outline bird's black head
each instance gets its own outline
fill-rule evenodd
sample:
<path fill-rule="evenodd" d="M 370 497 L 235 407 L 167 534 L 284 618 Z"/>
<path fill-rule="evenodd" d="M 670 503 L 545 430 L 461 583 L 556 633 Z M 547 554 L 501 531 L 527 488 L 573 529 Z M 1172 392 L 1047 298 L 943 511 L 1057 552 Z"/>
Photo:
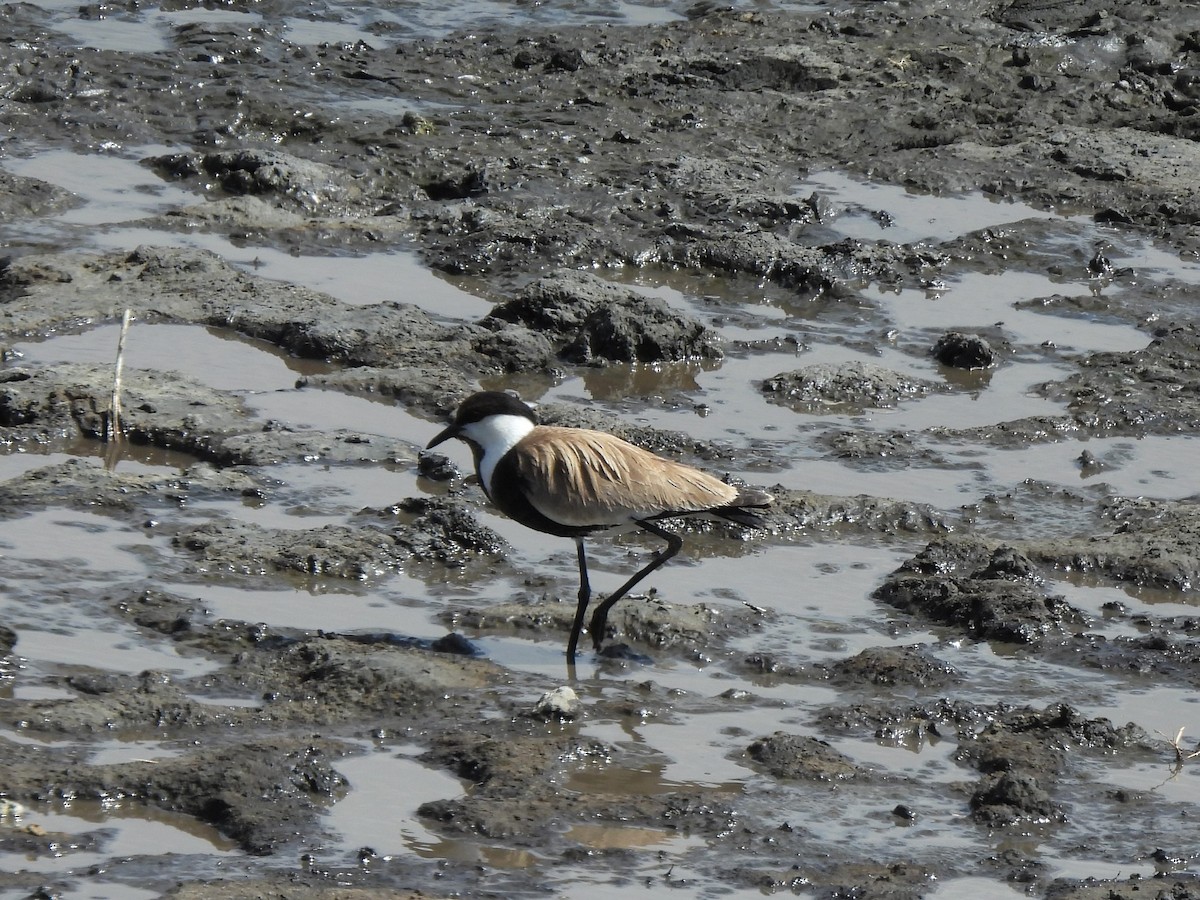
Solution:
<path fill-rule="evenodd" d="M 485 391 L 473 394 L 461 403 L 456 411 L 453 423 L 432 439 L 425 449 L 430 449 L 451 438 L 459 437 L 463 427 L 495 415 L 510 415 L 524 417 L 534 424 L 539 422 L 532 408 L 510 393 L 495 391 Z"/>

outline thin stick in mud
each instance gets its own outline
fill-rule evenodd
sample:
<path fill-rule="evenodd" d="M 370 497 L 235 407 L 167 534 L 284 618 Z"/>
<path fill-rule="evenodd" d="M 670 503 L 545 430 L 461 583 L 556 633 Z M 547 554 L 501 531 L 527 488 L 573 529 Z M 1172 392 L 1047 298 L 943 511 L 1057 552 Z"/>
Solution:
<path fill-rule="evenodd" d="M 106 443 L 115 444 L 122 440 L 123 434 L 120 420 L 121 416 L 121 403 L 122 373 L 124 362 L 125 343 L 132 317 L 131 310 L 127 308 L 123 314 L 114 369 L 113 383 L 105 437 Z"/>

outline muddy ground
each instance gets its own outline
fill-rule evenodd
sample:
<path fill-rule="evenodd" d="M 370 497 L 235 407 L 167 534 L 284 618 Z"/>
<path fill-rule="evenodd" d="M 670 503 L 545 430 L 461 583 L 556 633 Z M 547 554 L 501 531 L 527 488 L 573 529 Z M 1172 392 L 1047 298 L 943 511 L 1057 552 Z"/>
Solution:
<path fill-rule="evenodd" d="M 1030 223 L 939 243 L 829 240 L 825 200 L 793 191 L 805 173 L 831 167 L 926 192 L 980 191 L 1152 238 L 1185 261 L 1200 255 L 1200 32 L 1194 4 L 1109 2 L 947 4 L 919 0 L 802 11 L 688 6 L 686 20 L 655 26 L 488 27 L 433 40 L 376 28 L 376 43 L 297 47 L 270 26 L 180 25 L 166 53 L 79 50 L 46 26 L 48 12 L 24 3 L 0 6 L 0 136 L 8 154 L 33 145 L 91 153 L 162 144 L 143 165 L 206 199 L 141 224 L 165 232 L 161 245 L 84 253 L 45 230 L 10 239 L 0 274 L 0 348 L 136 313 L 139 320 L 225 328 L 331 366 L 301 377 L 304 390 L 379 396 L 434 424 L 474 387 L 547 383 L 563 372 L 770 352 L 775 341 L 723 341 L 718 326 L 622 286 L 595 270 L 678 268 L 776 289 L 823 321 L 862 322 L 861 345 L 884 341 L 925 359 L 939 334 L 890 334 L 852 302 L 866 284 L 925 289 L 963 272 L 1066 266 L 1125 291 L 1045 297 L 1047 310 L 1143 328 L 1145 349 L 1084 355 L 1041 395 L 1065 403 L 1063 414 L 1019 416 L 995 426 L 825 435 L 817 453 L 903 473 L 910 463 L 937 464 L 930 436 L 1015 448 L 1062 438 L 1189 434 L 1200 424 L 1200 331 L 1194 284 L 1141 280 L 1094 247 L 1062 254 Z M 1098 767 L 1176 758 L 1164 736 L 1077 711 L 1070 695 L 1043 705 L 974 702 L 961 675 L 919 646 L 876 646 L 827 666 L 773 646 L 732 659 L 730 673 L 754 683 L 832 686 L 842 698 L 811 713 L 820 738 L 780 731 L 744 734 L 743 759 L 766 780 L 812 795 L 786 822 L 768 797 L 706 787 L 621 796 L 568 788 L 569 775 L 614 750 L 579 730 L 579 721 L 669 719 L 756 703 L 751 695 L 681 696 L 656 685 L 654 658 L 711 658 L 768 630 L 774 611 L 749 605 L 721 613 L 685 602 L 623 603 L 612 619 L 610 681 L 571 718 L 537 709 L 537 697 L 568 680 L 514 672 L 478 653 L 471 637 L 492 632 L 566 634 L 573 609 L 570 583 L 508 595 L 447 615 L 444 640 L 276 628 L 202 615 L 205 577 L 256 585 L 317 576 L 352 581 L 417 570 L 431 581 L 513 575 L 506 541 L 478 517 L 484 500 L 448 459 L 418 460 L 419 441 L 387 440 L 351 429 L 316 431 L 256 417 L 239 395 L 171 374 L 128 372 L 124 383 L 129 442 L 187 455 L 191 467 L 170 476 L 59 461 L 0 483 L 0 530 L 45 507 L 95 512 L 159 535 L 170 550 L 157 565 L 194 583 L 190 594 L 150 575 L 138 589 L 98 590 L 98 605 L 147 641 L 213 664 L 202 677 L 79 669 L 46 681 L 65 696 L 1 700 L 0 795 L 33 811 L 76 800 L 183 814 L 215 827 L 245 854 L 220 868 L 135 857 L 93 872 L 4 874 L 11 894 L 68 891 L 97 876 L 179 897 L 570 893 L 552 870 L 621 873 L 636 850 L 583 848 L 566 833 L 582 823 L 674 831 L 709 849 L 676 888 L 865 897 L 923 897 L 948 879 L 977 877 L 1052 898 L 1197 896 L 1194 808 L 1149 792 L 1107 790 L 1089 775 Z M 1200 688 L 1200 616 L 1138 614 L 1134 636 L 1097 637 L 1094 618 L 1048 590 L 1043 576 L 1056 571 L 1189 595 L 1200 578 L 1200 506 L 1087 491 L 1050 499 L 1071 512 L 1027 529 L 1022 494 L 949 508 L 883 496 L 839 496 L 775 486 L 770 475 L 791 464 L 777 443 L 735 466 L 778 495 L 764 533 L 712 535 L 716 546 L 871 541 L 907 548 L 911 559 L 877 584 L 878 617 L 936 629 L 948 640 L 995 643 L 1036 662 L 1135 673 L 1148 683 Z M 301 856 L 319 835 L 318 814 L 347 790 L 338 762 L 363 746 L 417 745 L 423 762 L 466 780 L 469 792 L 419 809 L 434 833 L 538 854 L 545 866 L 507 868 L 361 850 L 357 863 L 318 865 Z M 364 251 L 407 241 L 435 271 L 464 278 L 495 307 L 473 322 L 453 322 L 399 301 L 350 306 L 317 291 L 250 275 L 213 254 L 172 244 L 169 233 L 213 232 L 300 254 Z M 66 450 L 103 436 L 112 371 L 105 365 L 28 366 L 12 355 L 0 373 L 0 441 L 9 452 Z M 273 529 L 243 522 L 220 506 L 285 498 L 275 467 L 300 460 L 377 468 L 381 501 L 338 525 Z M 772 404 L 883 407 L 957 386 L 879 368 L 792 366 L 758 386 Z M 995 854 L 901 851 L 823 831 L 821 809 L 863 797 L 876 816 L 903 824 L 949 808 L 963 833 L 1013 835 Z M 928 783 L 862 765 L 829 743 L 843 737 L 956 742 L 957 779 Z M 655 450 L 721 471 L 732 466 L 729 446 L 564 403 L 546 405 L 547 421 L 606 427 Z M 45 181 L 0 177 L 0 219 L 34 223 L 72 207 L 73 197 Z M 1055 877 L 1020 835 L 1057 833 L 1083 857 L 1112 863 L 1101 881 Z M 91 764 L 88 741 L 145 733 L 189 747 L 169 760 Z M 1000 325 L 942 343 L 949 365 L 1006 365 L 1019 356 Z M 9 818 L 0 849 L 36 857 L 84 850 L 89 839 L 19 827 Z M 0 682 L 22 679 L 21 633 L 0 621 Z M 342 115 L 333 100 L 344 95 L 413 101 L 406 112 Z M 386 480 L 397 470 L 419 473 L 420 494 L 394 497 Z M 230 6 L 272 18 L 287 5 L 267 0 Z M 1130 880 L 1113 869 L 1149 860 L 1157 874 Z M 257 699 L 244 707 L 201 701 L 236 695 Z M 211 502 L 211 516 L 174 515 Z"/>

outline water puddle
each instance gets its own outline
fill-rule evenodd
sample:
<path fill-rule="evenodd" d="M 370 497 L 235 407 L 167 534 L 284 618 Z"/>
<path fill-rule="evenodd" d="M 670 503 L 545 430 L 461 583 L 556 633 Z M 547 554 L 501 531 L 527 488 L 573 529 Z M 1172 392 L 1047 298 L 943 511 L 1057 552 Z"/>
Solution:
<path fill-rule="evenodd" d="M 305 46 L 335 45 L 342 44 L 351 45 L 359 43 L 378 49 L 386 46 L 385 41 L 365 30 L 360 24 L 319 19 L 302 19 L 294 17 L 287 17 L 282 20 L 282 39 L 290 43 Z"/>
<path fill-rule="evenodd" d="M 64 450 L 47 451 L 35 443 L 21 446 L 12 452 L 0 453 L 0 482 L 17 478 L 39 469 L 53 467 L 71 461 L 103 468 L 108 460 L 108 449 L 102 441 L 81 437 L 74 441 L 67 441 Z M 122 444 L 115 464 L 123 473 L 157 475 L 178 474 L 198 462 L 196 457 L 183 452 L 157 447 L 126 442 Z"/>
<path fill-rule="evenodd" d="M 354 25 L 363 32 L 396 30 L 406 37 L 437 37 L 464 30 L 471 34 L 497 27 L 543 24 L 573 25 L 603 22 L 631 25 L 661 24 L 685 18 L 682 13 L 672 10 L 670 5 L 650 2 L 636 3 L 625 0 L 608 0 L 601 4 L 577 4 L 543 3 L 528 5 L 515 5 L 495 0 L 458 0 L 443 4 L 409 3 L 364 11 L 352 5 L 331 4 L 328 8 L 341 13 L 343 20 Z"/>
<path fill-rule="evenodd" d="M 1104 717 L 1119 725 L 1132 722 L 1150 734 L 1172 739 L 1181 728 L 1185 728 L 1185 743 L 1194 743 L 1195 738 L 1200 735 L 1200 698 L 1193 689 L 1183 687 L 1147 686 L 1143 683 L 1127 685 L 1105 705 L 1083 705 L 1080 710 L 1087 715 Z"/>
<path fill-rule="evenodd" d="M 439 770 L 426 766 L 413 757 L 420 748 L 409 748 L 411 752 L 377 751 L 339 760 L 334 767 L 349 781 L 349 790 L 323 817 L 323 826 L 338 837 L 328 849 L 343 854 L 350 854 L 367 847 L 380 856 L 387 857 L 413 852 L 425 855 L 443 843 L 439 836 L 427 830 L 415 814 L 422 803 L 461 797 L 465 789 L 461 782 Z M 473 862 L 478 858 L 478 853 L 470 853 Z"/>
<path fill-rule="evenodd" d="M 650 781 L 649 793 L 665 793 L 691 787 L 711 788 L 721 792 L 740 792 L 743 784 L 756 775 L 741 756 L 750 736 L 769 734 L 778 729 L 777 711 L 760 709 L 726 710 L 717 713 L 691 715 L 667 722 L 649 721 L 630 727 L 631 735 L 624 741 L 615 743 L 617 750 L 615 772 L 605 779 L 594 777 L 568 782 L 568 787 L 578 784 L 580 789 L 592 793 L 614 791 L 618 796 L 633 784 Z M 638 758 L 651 757 L 655 762 L 648 772 L 644 762 L 636 768 L 642 773 L 634 780 L 623 758 L 631 754 Z"/>
<path fill-rule="evenodd" d="M 77 695 L 74 691 L 49 685 L 19 683 L 11 687 L 7 695 L 12 699 L 29 701 L 38 700 L 48 700 L 71 699 Z M 12 740 L 18 739 L 11 734 L 4 732 L 5 736 Z"/>
<path fill-rule="evenodd" d="M 40 675 L 67 666 L 136 673 L 150 668 L 193 676 L 212 670 L 217 664 L 203 657 L 190 658 L 179 655 L 172 646 L 149 645 L 134 627 L 112 617 L 112 589 L 123 582 L 137 586 L 153 571 L 158 551 L 143 529 L 124 526 L 104 516 L 73 510 L 51 509 L 0 522 L 0 560 L 4 566 L 0 581 L 0 620 L 17 633 L 16 653 L 28 663 L 19 678 L 35 682 Z"/>
<path fill-rule="evenodd" d="M 160 892 L 138 888 L 123 882 L 97 878 L 92 878 L 89 883 L 84 883 L 56 892 L 56 897 L 62 900 L 116 900 L 156 900 L 162 896 Z M 29 893 L 23 889 L 11 892 L 0 889 L 0 900 L 27 900 Z"/>
<path fill-rule="evenodd" d="M 351 255 L 299 255 L 268 246 L 246 246 L 222 234 L 149 228 L 126 224 L 204 202 L 204 197 L 164 181 L 139 160 L 181 150 L 163 145 L 126 148 L 121 154 L 87 154 L 50 148 L 2 160 L 4 168 L 14 174 L 40 179 L 73 192 L 81 204 L 56 216 L 4 225 L 2 233 L 11 240 L 97 251 L 129 251 L 140 245 L 183 246 L 215 253 L 228 263 L 260 277 L 302 285 L 323 292 L 352 306 L 391 301 L 412 303 L 438 316 L 473 320 L 489 312 L 492 303 L 461 288 L 422 264 L 415 250 L 392 246 L 385 252 Z"/>
<path fill-rule="evenodd" d="M 925 896 L 932 898 L 944 898 L 948 900 L 969 897 L 973 900 L 1012 900 L 1029 896 L 1024 890 L 982 877 L 949 878 L 931 887 L 931 892 Z"/>
<path fill-rule="evenodd" d="M 422 492 L 416 471 L 412 468 L 399 465 L 381 470 L 374 466 L 338 465 L 285 465 L 272 468 L 272 477 L 279 479 L 280 485 L 274 489 L 274 502 L 285 507 L 287 515 L 304 518 L 311 516 L 349 516 L 368 508 L 386 508 L 405 497 L 419 496 Z M 351 430 L 357 430 L 352 422 Z"/>
<path fill-rule="evenodd" d="M 131 53 L 155 53 L 169 50 L 173 45 L 171 34 L 176 27 L 196 23 L 236 27 L 245 30 L 263 21 L 258 14 L 215 8 L 200 7 L 167 11 L 158 7 L 138 8 L 136 12 L 117 11 L 112 7 L 104 7 L 104 14 L 93 18 L 84 17 L 77 3 L 61 0 L 32 0 L 34 5 L 54 12 L 53 27 L 81 47 Z"/>
<path fill-rule="evenodd" d="M 848 238 L 865 241 L 885 240 L 898 244 L 928 241 L 946 241 L 974 231 L 1029 219 L 1058 219 L 1057 213 L 1037 209 L 1019 202 L 997 202 L 981 194 L 958 196 L 942 196 L 911 192 L 900 186 L 877 182 L 868 182 L 839 171 L 824 171 L 807 176 L 796 190 L 796 195 L 806 198 L 815 193 L 832 202 L 831 217 L 820 224 L 832 233 L 833 240 Z"/>
<path fill-rule="evenodd" d="M 3 159 L 3 167 L 12 174 L 40 180 L 68 190 L 79 198 L 81 205 L 29 227 L 37 229 L 47 228 L 44 222 L 53 222 L 65 226 L 99 226 L 136 220 L 200 202 L 201 196 L 163 180 L 138 159 L 180 151 L 184 148 L 161 146 L 140 146 L 129 151 L 129 156 L 96 153 L 86 154 L 58 149 L 43 149 L 26 156 L 11 156 Z"/>
<path fill-rule="evenodd" d="M 21 817 L 19 825 L 36 824 L 50 833 L 64 835 L 53 855 L 0 853 L 0 871 L 30 871 L 51 874 L 85 870 L 91 866 L 105 866 L 110 859 L 146 854 L 151 847 L 156 854 L 203 855 L 229 858 L 235 855 L 233 843 L 222 837 L 212 828 L 184 815 L 151 810 L 136 810 L 97 803 L 75 801 L 61 810 L 28 809 Z M 91 845 L 91 836 L 98 839 L 100 850 L 83 849 Z M 127 896 L 122 889 L 119 896 Z"/>
<path fill-rule="evenodd" d="M 661 3 L 637 3 L 613 0 L 600 9 L 544 4 L 523 7 L 492 0 L 463 0 L 437 5 L 406 3 L 383 8 L 369 8 L 343 3 L 326 3 L 309 18 L 290 16 L 279 21 L 279 38 L 288 43 L 305 46 L 364 44 L 379 50 L 391 42 L 387 34 L 398 31 L 406 38 L 440 37 L 463 28 L 468 21 L 473 29 L 538 23 L 575 24 L 604 21 L 633 25 L 648 25 L 680 20 L 684 15 Z M 265 24 L 261 15 L 222 8 L 196 8 L 167 11 L 155 6 L 117 13 L 106 7 L 103 17 L 85 18 L 79 14 L 77 4 L 60 0 L 34 0 L 34 5 L 54 12 L 53 27 L 82 47 L 132 53 L 156 53 L 172 49 L 174 31 L 184 25 L 199 24 L 238 29 L 243 32 Z"/>
<path fill-rule="evenodd" d="M 125 366 L 129 369 L 156 372 L 177 372 L 217 390 L 236 392 L 261 392 L 293 389 L 299 377 L 333 371 L 332 364 L 292 357 L 271 343 L 246 337 L 230 330 L 202 326 L 134 323 L 130 328 L 125 341 Z M 115 358 L 120 331 L 119 324 L 99 326 L 79 334 L 62 334 L 36 342 L 18 342 L 11 346 L 20 365 L 46 367 L 60 363 L 111 365 Z"/>
<path fill-rule="evenodd" d="M 10 566 L 15 563 L 54 571 L 58 567 L 69 567 L 75 581 L 107 584 L 117 577 L 144 577 L 150 573 L 144 554 L 135 551 L 149 542 L 142 530 L 120 526 L 113 520 L 96 514 L 70 510 L 45 510 L 0 522 L 0 557 Z"/>
<path fill-rule="evenodd" d="M 949 330 L 975 331 L 997 327 L 1014 345 L 1027 347 L 1050 346 L 1067 353 L 1135 350 L 1147 346 L 1150 336 L 1133 326 L 1039 312 L 1015 306 L 1020 302 L 1070 292 L 1068 288 L 1041 275 L 1019 271 L 1010 271 L 998 274 L 965 273 L 946 283 L 945 289 L 932 293 L 913 289 L 868 291 L 868 295 L 880 305 L 902 335 L 916 330 L 930 333 L 929 346 L 941 334 Z"/>
<path fill-rule="evenodd" d="M 678 853 L 692 846 L 699 846 L 701 842 L 681 839 L 677 833 L 672 831 L 646 828 L 609 826 L 592 824 L 577 824 L 570 827 L 566 833 L 567 839 L 596 850 L 630 850 L 659 848 Z"/>
<path fill-rule="evenodd" d="M 827 491 L 834 494 L 863 494 L 929 504 L 947 511 L 990 494 L 1007 492 L 1036 473 L 1038 483 L 1076 490 L 1087 488 L 1122 496 L 1184 499 L 1195 495 L 1195 485 L 1188 479 L 1196 448 L 1193 438 L 1178 436 L 1151 436 L 1139 439 L 1060 440 L 1018 449 L 989 448 L 971 444 L 934 444 L 942 460 L 936 463 L 910 462 L 901 480 L 892 466 L 876 471 L 830 459 L 805 459 L 793 469 L 764 476 L 789 488 Z M 990 424 L 963 414 L 955 420 L 970 428 Z M 1100 460 L 1100 466 L 1083 465 L 1079 457 L 1088 451 Z M 865 422 L 841 427 L 862 427 Z"/>
<path fill-rule="evenodd" d="M 133 741 L 111 740 L 97 743 L 90 748 L 89 765 L 115 765 L 136 762 L 144 762 L 180 757 L 184 751 L 183 747 L 169 745 L 158 741 Z"/>
<path fill-rule="evenodd" d="M 365 508 L 384 509 L 405 498 L 420 495 L 415 470 L 407 469 L 381 473 L 377 467 L 357 468 L 351 465 L 322 465 L 315 462 L 310 465 L 288 465 L 286 481 L 272 481 L 264 488 L 269 497 L 261 499 L 255 494 L 232 506 L 226 498 L 192 500 L 184 513 L 191 521 L 220 517 L 272 529 L 291 530 L 309 530 L 331 525 L 344 525 Z"/>
<path fill-rule="evenodd" d="M 14 743 L 48 749 L 61 749 L 73 746 L 74 742 L 65 740 L 57 741 L 26 734 L 22 731 L 8 728 L 0 728 L 0 736 L 6 740 Z M 68 697 L 75 695 L 69 692 L 63 692 Z"/>
<path fill-rule="evenodd" d="M 424 446 L 446 425 L 414 416 L 389 398 L 360 397 L 316 388 L 254 395 L 246 399 L 246 406 L 263 418 L 284 422 L 291 426 L 324 431 L 336 431 L 345 429 L 383 438 L 392 438 L 413 445 L 413 450 Z"/>
<path fill-rule="evenodd" d="M 217 583 L 206 584 L 196 604 L 212 619 L 265 624 L 271 627 L 335 633 L 383 633 L 419 639 L 433 640 L 446 635 L 446 628 L 437 624 L 428 596 L 428 586 L 401 573 L 390 577 L 379 587 L 355 593 L 330 588 L 322 591 L 294 590 L 260 590 Z"/>
<path fill-rule="evenodd" d="M 99 619 L 88 621 L 80 618 L 73 627 L 46 631 L 22 624 L 19 619 L 9 619 L 18 635 L 16 651 L 22 658 L 37 666 L 37 670 L 51 671 L 58 667 L 84 667 L 133 674 L 148 670 L 176 673 L 182 676 L 198 676 L 217 669 L 219 665 L 206 659 L 181 656 L 170 648 L 158 648 L 147 646 L 144 639 L 135 629 L 106 623 L 101 631 Z M 30 668 L 25 677 L 33 676 L 35 670 Z"/>
<path fill-rule="evenodd" d="M 1200 767 L 1193 758 L 1180 765 L 1169 764 L 1164 761 L 1121 767 L 1108 765 L 1098 779 L 1105 784 L 1127 792 L 1152 794 L 1167 801 L 1192 806 L 1200 802 Z M 1195 752 L 1195 741 L 1185 735 L 1182 742 L 1185 746 L 1185 755 Z M 1175 737 L 1174 731 L 1168 737 Z"/>
<path fill-rule="evenodd" d="M 415 305 L 434 315 L 454 319 L 477 319 L 491 310 L 491 302 L 463 290 L 425 266 L 414 251 L 404 250 L 362 255 L 323 256 L 294 254 L 269 247 L 240 245 L 219 234 L 192 232 L 182 233 L 141 228 L 119 228 L 96 233 L 89 238 L 89 245 L 98 250 L 125 250 L 144 244 L 190 247 L 213 252 L 232 265 L 259 277 L 301 285 L 328 294 L 349 305 L 358 306 L 393 301 Z"/>
<path fill-rule="evenodd" d="M 760 389 L 762 380 L 808 366 L 860 363 L 878 366 L 937 383 L 943 380 L 932 360 L 921 361 L 886 345 L 873 354 L 835 345 L 819 345 L 798 356 L 767 354 L 727 357 L 719 368 L 710 370 L 688 363 L 638 368 L 645 390 L 631 394 L 614 390 L 612 382 L 624 379 L 625 372 L 604 370 L 603 374 L 569 377 L 531 399 L 566 403 L 611 402 L 639 395 L 652 401 L 621 415 L 631 422 L 687 432 L 696 438 L 726 442 L 739 446 L 759 441 L 797 442 L 797 437 L 826 429 L 866 429 L 872 431 L 918 431 L 952 422 L 963 428 L 989 425 L 1028 415 L 1062 415 L 1065 405 L 1029 394 L 1034 385 L 1062 378 L 1068 371 L 1063 365 L 1031 363 L 999 369 L 977 390 L 930 394 L 887 408 L 854 410 L 831 406 L 827 412 L 807 412 L 769 401 Z M 788 453 L 808 461 L 802 441 Z M 654 400 L 665 395 L 669 402 Z"/>
<path fill-rule="evenodd" d="M 1047 584 L 1052 592 L 1063 594 L 1072 605 L 1099 619 L 1115 616 L 1123 617 L 1144 614 L 1164 617 L 1196 615 L 1200 599 L 1194 593 L 1132 585 L 1114 586 L 1074 573 Z"/>
<path fill-rule="evenodd" d="M 48 453 L 26 452 L 16 452 L 12 453 L 0 453 L 0 482 L 18 478 L 30 472 L 46 467 L 56 465 L 78 458 L 77 454 L 58 452 Z M 4 527 L 0 522 L 0 530 Z"/>
<path fill-rule="evenodd" d="M 1029 473 L 1036 473 L 1039 481 L 1070 487 L 1086 485 L 1092 487 L 1105 486 L 1118 495 L 1167 499 L 1184 499 L 1195 495 L 1196 489 L 1193 474 L 1196 445 L 1195 439 L 1187 436 L 1167 435 L 1134 439 L 1126 438 L 1055 442 L 1016 450 L 972 451 L 973 458 L 986 469 L 990 480 L 996 484 L 1010 484 Z M 1086 450 L 1097 460 L 1093 465 L 1082 465 L 1078 456 Z"/>
<path fill-rule="evenodd" d="M 903 741 L 896 741 L 880 738 L 873 742 L 844 738 L 827 741 L 837 750 L 869 770 L 887 773 L 891 776 L 906 777 L 923 784 L 938 783 L 949 784 L 961 781 L 968 775 L 967 771 L 957 764 L 954 758 L 959 749 L 957 741 L 916 735 Z M 797 733 L 804 733 L 803 729 L 788 729 Z"/>

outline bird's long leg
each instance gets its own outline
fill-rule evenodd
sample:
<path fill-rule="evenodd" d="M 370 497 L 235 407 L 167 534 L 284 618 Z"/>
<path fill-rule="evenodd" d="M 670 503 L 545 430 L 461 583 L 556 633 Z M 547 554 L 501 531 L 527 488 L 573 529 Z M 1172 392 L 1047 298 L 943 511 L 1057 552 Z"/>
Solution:
<path fill-rule="evenodd" d="M 665 563 L 678 553 L 683 543 L 682 538 L 657 526 L 648 520 L 637 520 L 636 524 L 645 530 L 667 541 L 667 547 L 655 553 L 650 563 L 640 570 L 614 593 L 608 597 L 595 609 L 589 627 L 595 649 L 599 650 L 603 640 L 608 613 L 616 602 L 647 576 Z"/>
<path fill-rule="evenodd" d="M 585 617 L 591 594 L 586 562 L 583 537 L 576 538 L 580 584 L 578 596 L 578 603 L 567 647 L 567 660 L 569 665 L 574 666 L 576 650 L 582 630 Z"/>

